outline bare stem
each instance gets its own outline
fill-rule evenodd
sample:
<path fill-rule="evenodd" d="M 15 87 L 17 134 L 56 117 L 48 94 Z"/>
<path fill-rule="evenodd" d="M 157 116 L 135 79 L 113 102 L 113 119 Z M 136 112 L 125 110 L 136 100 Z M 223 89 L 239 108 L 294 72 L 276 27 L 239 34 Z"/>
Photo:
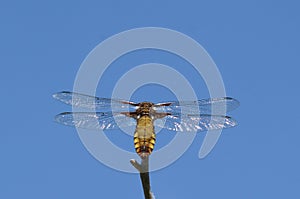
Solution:
<path fill-rule="evenodd" d="M 144 157 L 146 158 L 141 158 L 141 164 L 140 164 L 135 160 L 130 160 L 131 164 L 139 171 L 140 175 L 140 177 L 142 184 L 144 192 L 145 199 L 153 199 L 153 196 L 150 187 L 149 167 L 149 157 Z"/>

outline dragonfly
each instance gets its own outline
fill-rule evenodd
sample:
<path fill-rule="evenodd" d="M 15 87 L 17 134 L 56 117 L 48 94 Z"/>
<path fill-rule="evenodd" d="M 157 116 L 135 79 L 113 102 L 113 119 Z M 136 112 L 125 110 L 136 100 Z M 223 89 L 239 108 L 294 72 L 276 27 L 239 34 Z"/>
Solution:
<path fill-rule="evenodd" d="M 136 153 L 142 158 L 148 157 L 153 151 L 156 140 L 155 127 L 163 128 L 171 131 L 182 132 L 197 132 L 221 129 L 237 126 L 237 121 L 230 116 L 219 114 L 212 114 L 212 111 L 217 112 L 226 108 L 226 113 L 235 109 L 239 106 L 239 101 L 233 98 L 229 97 L 202 99 L 194 101 L 175 101 L 155 103 L 149 102 L 143 102 L 137 103 L 123 100 L 97 97 L 84 94 L 66 91 L 62 91 L 54 94 L 54 98 L 68 105 L 80 108 L 98 110 L 97 112 L 63 112 L 55 116 L 55 121 L 61 124 L 80 128 L 96 130 L 104 130 L 117 129 L 123 127 L 134 126 L 135 130 L 133 138 Z"/>

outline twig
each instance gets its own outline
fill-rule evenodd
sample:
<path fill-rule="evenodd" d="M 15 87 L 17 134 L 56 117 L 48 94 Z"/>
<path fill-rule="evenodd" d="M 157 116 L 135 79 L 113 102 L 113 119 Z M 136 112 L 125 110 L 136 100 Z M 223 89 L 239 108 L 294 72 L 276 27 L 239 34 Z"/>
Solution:
<path fill-rule="evenodd" d="M 153 199 L 153 195 L 150 188 L 150 184 L 149 169 L 149 157 L 144 157 L 146 158 L 141 158 L 141 164 L 140 164 L 135 160 L 134 159 L 130 160 L 131 164 L 140 172 L 140 177 L 142 184 L 144 192 L 145 199 Z"/>

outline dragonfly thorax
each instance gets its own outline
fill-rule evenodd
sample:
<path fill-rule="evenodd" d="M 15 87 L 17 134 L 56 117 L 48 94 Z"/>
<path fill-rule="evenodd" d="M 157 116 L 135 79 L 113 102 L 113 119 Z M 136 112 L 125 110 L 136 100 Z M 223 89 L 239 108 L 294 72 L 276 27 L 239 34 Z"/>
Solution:
<path fill-rule="evenodd" d="M 150 102 L 142 102 L 139 104 L 139 108 L 136 111 L 137 116 L 140 117 L 144 115 L 148 115 L 150 116 L 154 114 L 155 113 L 155 109 L 154 111 L 153 106 L 154 104 Z"/>

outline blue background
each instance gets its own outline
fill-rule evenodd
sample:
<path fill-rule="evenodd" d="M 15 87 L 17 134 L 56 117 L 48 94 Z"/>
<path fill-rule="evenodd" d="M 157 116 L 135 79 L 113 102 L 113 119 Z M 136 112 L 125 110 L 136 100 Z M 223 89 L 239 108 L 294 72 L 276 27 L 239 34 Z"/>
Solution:
<path fill-rule="evenodd" d="M 177 162 L 162 170 L 151 173 L 152 189 L 157 198 L 242 198 L 246 199 L 261 198 L 300 198 L 300 190 L 299 130 L 296 126 L 299 121 L 299 70 L 300 22 L 299 3 L 295 1 L 239 1 L 235 0 L 219 1 L 193 1 L 182 3 L 171 1 L 112 1 L 108 2 L 90 1 L 2 1 L 0 8 L 1 35 L 0 40 L 1 71 L 0 76 L 1 101 L 0 166 L 0 198 L 59 198 L 143 198 L 139 175 L 119 172 L 105 166 L 92 157 L 83 146 L 74 128 L 66 127 L 53 122 L 53 116 L 60 112 L 72 109 L 52 99 L 51 95 L 55 92 L 63 90 L 72 90 L 74 79 L 80 65 L 86 56 L 97 44 L 116 33 L 133 28 L 149 26 L 157 26 L 173 29 L 188 35 L 200 43 L 209 53 L 217 65 L 223 77 L 228 95 L 237 98 L 242 106 L 231 114 L 240 122 L 238 127 L 223 131 L 221 138 L 212 152 L 203 160 L 197 158 L 199 148 L 203 140 L 204 133 L 199 134 L 187 152 Z M 197 92 L 199 98 L 208 98 L 208 92 L 203 82 L 183 60 L 167 53 L 152 50 L 145 52 L 138 52 L 127 55 L 116 61 L 100 82 L 97 96 L 109 96 L 115 82 L 127 70 L 139 64 L 153 62 L 168 64 L 188 76 Z M 156 85 L 141 87 L 132 98 L 137 101 L 148 99 L 154 101 L 162 101 L 175 98 L 168 89 Z M 133 151 L 132 139 L 115 130 L 113 135 L 109 135 L 115 143 L 129 151 Z M 166 131 L 158 136 L 158 148 L 171 139 L 174 133 Z"/>

